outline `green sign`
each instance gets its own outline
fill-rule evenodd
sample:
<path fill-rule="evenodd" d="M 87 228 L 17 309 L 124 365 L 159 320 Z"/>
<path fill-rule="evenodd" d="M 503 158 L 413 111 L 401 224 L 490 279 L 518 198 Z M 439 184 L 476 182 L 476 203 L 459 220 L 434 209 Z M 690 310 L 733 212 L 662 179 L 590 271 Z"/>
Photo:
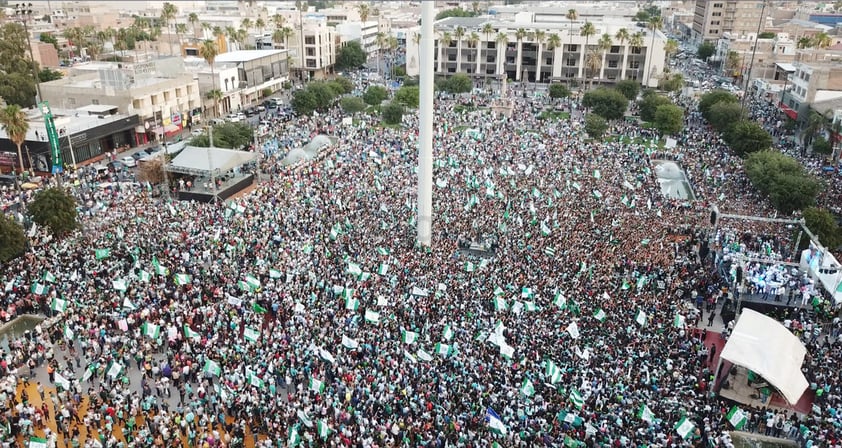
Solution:
<path fill-rule="evenodd" d="M 52 115 L 51 110 L 47 101 L 43 101 L 39 105 L 41 111 L 44 119 L 45 124 L 51 151 L 52 167 L 52 173 L 54 174 L 63 172 L 63 166 L 60 149 L 59 138 Z"/>

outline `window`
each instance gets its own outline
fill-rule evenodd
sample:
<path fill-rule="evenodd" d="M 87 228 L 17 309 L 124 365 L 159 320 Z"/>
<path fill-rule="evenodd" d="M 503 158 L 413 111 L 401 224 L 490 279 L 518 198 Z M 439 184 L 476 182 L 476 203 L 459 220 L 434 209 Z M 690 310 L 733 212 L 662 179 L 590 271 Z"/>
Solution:
<path fill-rule="evenodd" d="M 620 52 L 620 47 L 618 46 L 611 46 L 610 51 L 610 53 L 615 54 L 621 53 Z"/>
<path fill-rule="evenodd" d="M 806 74 L 805 81 L 809 82 L 811 77 L 811 74 Z"/>
<path fill-rule="evenodd" d="M 711 21 L 710 24 L 712 26 L 716 26 L 720 25 L 720 21 L 718 20 L 713 20 L 715 21 Z"/>
<path fill-rule="evenodd" d="M 723 3 L 714 3 L 713 6 L 715 8 L 721 8 L 723 7 Z"/>
<path fill-rule="evenodd" d="M 567 63 L 566 65 L 571 67 L 576 66 L 577 60 L 576 58 L 567 58 Z"/>
<path fill-rule="evenodd" d="M 315 37 L 313 36 L 306 36 L 305 39 L 305 45 L 315 45 Z"/>
<path fill-rule="evenodd" d="M 578 45 L 574 44 L 570 44 L 565 46 L 568 48 L 564 51 L 567 52 L 578 52 Z"/>
<path fill-rule="evenodd" d="M 628 68 L 633 69 L 638 69 L 640 65 L 640 62 L 638 61 L 630 61 L 629 64 Z"/>
<path fill-rule="evenodd" d="M 617 68 L 618 66 L 618 61 L 616 60 L 609 60 L 608 63 L 608 68 Z"/>
<path fill-rule="evenodd" d="M 632 47 L 631 54 L 641 54 L 642 52 L 642 48 L 640 47 Z"/>
<path fill-rule="evenodd" d="M 76 99 L 72 97 L 68 97 L 67 100 L 67 104 L 71 106 L 75 106 L 76 104 Z"/>
<path fill-rule="evenodd" d="M 712 15 L 714 17 L 721 17 L 722 15 L 722 13 L 720 12 L 713 12 Z"/>
<path fill-rule="evenodd" d="M 99 105 L 100 103 L 101 102 L 97 99 L 92 99 L 91 102 L 92 105 Z"/>
<path fill-rule="evenodd" d="M 310 56 L 311 57 L 315 56 L 315 48 L 306 48 L 306 56 Z"/>
<path fill-rule="evenodd" d="M 307 59 L 306 62 L 306 66 L 310 68 L 315 68 L 316 66 L 316 60 L 314 59 Z"/>

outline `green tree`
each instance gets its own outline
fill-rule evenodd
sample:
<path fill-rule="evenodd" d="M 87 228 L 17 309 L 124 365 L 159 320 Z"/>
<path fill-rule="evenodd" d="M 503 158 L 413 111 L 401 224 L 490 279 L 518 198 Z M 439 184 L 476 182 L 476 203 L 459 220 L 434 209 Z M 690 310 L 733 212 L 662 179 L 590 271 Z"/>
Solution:
<path fill-rule="evenodd" d="M 28 213 L 34 222 L 43 227 L 49 228 L 54 236 L 60 237 L 78 228 L 76 202 L 74 198 L 70 193 L 63 189 L 57 188 L 49 188 L 38 192 L 28 206 Z"/>
<path fill-rule="evenodd" d="M 366 104 L 373 105 L 380 105 L 384 100 L 388 98 L 388 92 L 385 88 L 381 86 L 374 85 L 368 87 L 364 93 L 362 97 Z"/>
<path fill-rule="evenodd" d="M 549 94 L 550 98 L 557 99 L 569 97 L 571 93 L 569 89 L 566 85 L 558 83 L 554 83 L 549 86 Z"/>
<path fill-rule="evenodd" d="M 293 110 L 297 115 L 303 116 L 312 114 L 312 112 L 318 108 L 317 100 L 313 92 L 309 89 L 302 89 L 295 92 L 290 103 Z"/>
<path fill-rule="evenodd" d="M 401 123 L 404 110 L 403 106 L 393 101 L 383 107 L 381 112 L 383 121 L 388 124 L 392 125 L 396 125 Z"/>
<path fill-rule="evenodd" d="M 713 90 L 713 91 L 706 93 L 700 98 L 698 108 L 704 118 L 710 122 L 710 110 L 716 103 L 723 102 L 739 103 L 739 100 L 736 96 L 729 92 L 724 90 Z"/>
<path fill-rule="evenodd" d="M 465 10 L 461 8 L 455 8 L 453 9 L 444 10 L 438 13 L 435 17 L 436 21 L 447 18 L 452 17 L 474 17 L 478 15 L 478 12 L 470 11 Z"/>
<path fill-rule="evenodd" d="M 656 93 L 652 90 L 646 90 L 638 104 L 640 119 L 645 122 L 653 122 L 655 119 L 655 115 L 658 107 L 665 105 L 672 104 L 671 100 L 667 97 Z"/>
<path fill-rule="evenodd" d="M 63 76 L 62 72 L 45 67 L 39 71 L 39 81 L 43 83 L 44 82 L 54 81 L 55 80 L 62 79 Z"/>
<path fill-rule="evenodd" d="M 828 155 L 832 153 L 832 146 L 830 142 L 823 136 L 819 135 L 813 141 L 812 146 L 813 152 L 820 154 Z"/>
<path fill-rule="evenodd" d="M 637 97 L 640 91 L 640 85 L 637 81 L 633 80 L 622 80 L 617 82 L 614 88 L 621 93 L 630 101 L 634 101 Z"/>
<path fill-rule="evenodd" d="M 15 221 L 7 215 L 0 213 L 0 263 L 4 263 L 19 256 L 24 252 L 26 245 L 26 237 L 21 226 Z"/>
<path fill-rule="evenodd" d="M 333 86 L 327 82 L 310 82 L 305 89 L 313 94 L 315 101 L 317 110 L 324 110 L 330 107 L 338 96 L 341 89 L 339 86 Z"/>
<path fill-rule="evenodd" d="M 213 133 L 214 147 L 232 149 L 242 149 L 251 143 L 253 138 L 253 130 L 247 123 L 237 123 L 228 122 L 214 126 Z M 191 139 L 190 145 L 200 147 L 210 147 L 208 133 L 204 133 Z"/>
<path fill-rule="evenodd" d="M 408 108 L 414 109 L 418 108 L 419 104 L 419 87 L 415 86 L 403 86 L 396 91 L 394 97 L 394 101 L 399 103 Z"/>
<path fill-rule="evenodd" d="M 722 101 L 713 105 L 709 110 L 709 123 L 718 131 L 724 133 L 733 125 L 746 119 L 746 116 L 739 103 L 734 102 Z"/>
<path fill-rule="evenodd" d="M 585 123 L 585 131 L 591 138 L 598 139 L 602 137 L 608 129 L 608 124 L 604 117 L 594 113 L 591 113 L 586 116 Z"/>
<path fill-rule="evenodd" d="M 656 129 L 663 135 L 672 135 L 676 134 L 682 130 L 684 126 L 684 110 L 681 108 L 672 104 L 665 104 L 660 106 L 656 109 L 654 123 Z"/>
<path fill-rule="evenodd" d="M 828 248 L 833 250 L 842 245 L 842 231 L 839 226 L 837 221 L 832 213 L 825 209 L 813 207 L 808 207 L 803 210 L 802 215 L 806 225 L 812 233 L 818 236 L 819 242 Z M 802 249 L 807 247 L 808 243 L 805 239 Z"/>
<path fill-rule="evenodd" d="M 342 94 L 349 94 L 353 92 L 355 88 L 354 83 L 345 77 L 340 76 L 330 81 L 335 83 L 342 87 Z"/>
<path fill-rule="evenodd" d="M 770 134 L 758 124 L 752 121 L 746 120 L 733 124 L 722 136 L 737 156 L 744 157 L 751 153 L 763 151 L 772 147 L 773 140 Z"/>
<path fill-rule="evenodd" d="M 340 99 L 340 106 L 345 113 L 352 114 L 356 113 L 361 112 L 365 110 L 366 106 L 365 102 L 360 98 L 355 96 L 345 96 Z"/>
<path fill-rule="evenodd" d="M 659 81 L 658 85 L 660 89 L 669 92 L 674 92 L 680 90 L 684 85 L 684 79 L 682 74 L 678 73 L 666 73 Z"/>
<path fill-rule="evenodd" d="M 802 210 L 814 204 L 821 185 L 815 178 L 807 174 L 798 160 L 775 151 L 759 151 L 749 155 L 745 163 L 745 171 L 752 184 L 762 193 L 767 196 L 774 207 L 781 212 L 787 215 L 797 210 Z"/>
<path fill-rule="evenodd" d="M 472 81 L 466 74 L 458 73 L 443 81 L 439 84 L 439 88 L 444 91 L 453 94 L 466 93 L 471 92 L 473 85 Z"/>
<path fill-rule="evenodd" d="M 57 38 L 53 35 L 48 33 L 41 33 L 39 36 L 39 40 L 42 42 L 52 44 L 56 50 L 59 50 Z"/>
<path fill-rule="evenodd" d="M 607 120 L 617 120 L 623 117 L 628 105 L 628 101 L 624 95 L 616 90 L 603 87 L 585 93 L 582 104 L 593 112 L 601 116 Z"/>
<path fill-rule="evenodd" d="M 336 57 L 336 61 L 335 65 L 337 70 L 354 70 L 362 67 L 366 63 L 367 57 L 365 50 L 361 46 L 359 42 L 355 41 L 350 41 L 338 50 Z"/>
<path fill-rule="evenodd" d="M 697 58 L 705 61 L 715 53 L 716 49 L 715 45 L 711 42 L 704 42 L 698 46 L 697 51 Z"/>
<path fill-rule="evenodd" d="M 25 50 L 28 48 L 28 40 L 23 26 L 19 23 L 11 21 L 0 26 L 0 95 L 7 104 L 20 106 L 26 108 L 34 105 L 36 91 L 33 64 Z"/>

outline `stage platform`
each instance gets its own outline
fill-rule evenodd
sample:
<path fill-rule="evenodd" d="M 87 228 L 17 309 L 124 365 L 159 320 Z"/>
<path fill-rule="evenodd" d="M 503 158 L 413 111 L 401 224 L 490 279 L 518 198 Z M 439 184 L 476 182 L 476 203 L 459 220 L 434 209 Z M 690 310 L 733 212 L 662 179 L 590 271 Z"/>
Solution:
<path fill-rule="evenodd" d="M 255 176 L 250 174 L 231 179 L 222 184 L 221 188 L 216 191 L 216 200 L 223 201 L 231 197 L 248 188 L 254 184 Z M 205 203 L 214 201 L 214 192 L 201 187 L 201 182 L 196 182 L 197 186 L 188 191 L 184 190 L 177 192 L 177 200 L 192 200 Z"/>

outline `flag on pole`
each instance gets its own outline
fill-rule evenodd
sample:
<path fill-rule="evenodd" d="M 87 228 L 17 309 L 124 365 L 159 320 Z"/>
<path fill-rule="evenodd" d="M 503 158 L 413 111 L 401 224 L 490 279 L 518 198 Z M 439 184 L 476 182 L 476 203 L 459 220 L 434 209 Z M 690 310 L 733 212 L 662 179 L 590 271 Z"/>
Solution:
<path fill-rule="evenodd" d="M 343 335 L 341 344 L 348 349 L 354 349 L 358 348 L 359 345 L 357 341 L 348 337 Z"/>
<path fill-rule="evenodd" d="M 125 292 L 127 289 L 127 282 L 123 279 L 112 280 L 112 286 L 114 290 Z"/>
<path fill-rule="evenodd" d="M 534 386 L 529 378 L 525 378 L 520 388 L 520 392 L 527 397 L 531 397 L 534 395 L 535 391 Z"/>
<path fill-rule="evenodd" d="M 505 311 L 507 308 L 506 300 L 504 298 L 500 297 L 494 297 L 493 300 L 494 309 L 497 311 Z"/>
<path fill-rule="evenodd" d="M 43 285 L 36 283 L 31 286 L 31 291 L 33 294 L 40 295 L 46 295 L 48 291 L 48 287 L 45 285 Z"/>
<path fill-rule="evenodd" d="M 486 413 L 485 419 L 489 425 L 489 429 L 496 434 L 501 435 L 507 435 L 507 428 L 503 423 L 500 417 L 492 408 L 488 407 Z"/>
<path fill-rule="evenodd" d="M 428 353 L 422 349 L 419 348 L 416 353 L 417 358 L 423 361 L 429 362 L 433 360 L 433 357 Z"/>
<path fill-rule="evenodd" d="M 347 311 L 348 310 L 356 311 L 359 307 L 359 300 L 353 297 L 346 297 L 345 307 Z"/>
<path fill-rule="evenodd" d="M 313 377 L 311 377 L 309 381 L 308 389 L 313 391 L 317 393 L 318 394 L 322 394 L 324 391 L 325 387 L 325 383 Z"/>
<path fill-rule="evenodd" d="M 577 409 L 581 409 L 583 407 L 584 403 L 584 399 L 576 389 L 572 389 L 570 393 L 569 399 Z"/>
<path fill-rule="evenodd" d="M 402 342 L 408 344 L 412 344 L 417 341 L 418 335 L 418 333 L 406 330 L 402 330 L 401 332 L 401 336 Z"/>
<path fill-rule="evenodd" d="M 379 312 L 371 310 L 366 310 L 364 316 L 365 321 L 368 323 L 378 323 L 379 321 Z"/>
<path fill-rule="evenodd" d="M 435 346 L 435 352 L 440 355 L 444 357 L 446 357 L 449 355 L 451 350 L 451 346 L 447 344 L 437 343 Z"/>
<path fill-rule="evenodd" d="M 153 339 L 158 339 L 160 335 L 160 326 L 152 323 L 147 322 L 142 325 L 142 332 L 144 336 L 147 336 Z"/>
<path fill-rule="evenodd" d="M 221 369 L 220 365 L 216 362 L 212 360 L 208 359 L 203 367 L 203 372 L 209 373 L 218 377 L 221 375 Z"/>
<path fill-rule="evenodd" d="M 264 380 L 252 372 L 248 372 L 247 377 L 247 382 L 251 385 L 260 388 L 264 388 L 265 384 Z"/>
<path fill-rule="evenodd" d="M 192 330 L 189 326 L 185 324 L 183 327 L 184 336 L 189 339 L 200 339 L 201 335 L 198 333 Z"/>
<path fill-rule="evenodd" d="M 128 297 L 124 297 L 122 305 L 122 307 L 127 309 L 130 310 L 135 310 L 136 306 L 130 301 Z"/>
<path fill-rule="evenodd" d="M 188 284 L 192 281 L 192 277 L 188 274 L 176 274 L 174 278 L 176 285 L 180 286 Z"/>
<path fill-rule="evenodd" d="M 257 342 L 260 336 L 260 332 L 252 328 L 246 327 L 245 326 L 243 335 L 246 340 L 250 342 L 255 343 Z"/>
<path fill-rule="evenodd" d="M 96 249 L 95 252 L 95 256 L 96 260 L 101 260 L 109 257 L 110 255 L 110 249 L 108 248 L 105 248 L 101 249 Z"/>
<path fill-rule="evenodd" d="M 691 420 L 686 417 L 682 417 L 674 427 L 675 430 L 681 437 L 685 439 L 693 434 L 695 427 Z"/>
<path fill-rule="evenodd" d="M 545 375 L 553 385 L 561 381 L 562 377 L 562 373 L 560 368 L 551 360 L 547 360 L 546 364 Z"/>
<path fill-rule="evenodd" d="M 468 272 L 474 272 L 475 270 L 475 265 L 471 262 L 465 262 L 464 265 L 465 271 Z"/>
<path fill-rule="evenodd" d="M 443 338 L 448 341 L 452 339 L 453 335 L 453 332 L 450 325 L 446 325 L 443 330 Z"/>
<path fill-rule="evenodd" d="M 331 431 L 325 419 L 322 419 L 317 422 L 316 428 L 317 426 L 317 433 L 320 438 L 324 440 L 328 437 Z"/>
<path fill-rule="evenodd" d="M 53 283 L 56 281 L 56 277 L 51 273 L 48 271 L 46 272 L 45 272 L 42 278 L 42 280 L 49 283 Z"/>
<path fill-rule="evenodd" d="M 645 326 L 647 321 L 647 317 L 645 312 L 641 310 L 638 310 L 635 316 L 635 322 L 639 324 L 641 326 Z"/>
<path fill-rule="evenodd" d="M 556 292 L 554 296 L 553 303 L 554 305 L 563 310 L 567 308 L 567 301 L 565 296 L 560 292 Z"/>
<path fill-rule="evenodd" d="M 745 413 L 735 405 L 729 410 L 726 416 L 728 420 L 736 430 L 742 430 L 745 425 L 747 421 L 747 417 Z"/>
<path fill-rule="evenodd" d="M 655 418 L 654 414 L 649 407 L 645 404 L 641 404 L 641 405 L 637 414 L 638 418 L 649 423 L 653 423 Z"/>
<path fill-rule="evenodd" d="M 269 277 L 272 279 L 277 279 L 282 277 L 282 272 L 278 270 L 274 269 L 269 269 Z"/>
<path fill-rule="evenodd" d="M 53 298 L 51 304 L 51 309 L 54 311 L 61 312 L 65 312 L 67 308 L 67 302 L 65 299 L 59 298 Z"/>
<path fill-rule="evenodd" d="M 594 318 L 600 322 L 604 322 L 606 318 L 606 314 L 600 307 L 594 314 Z"/>
<path fill-rule="evenodd" d="M 253 302 L 252 305 L 252 309 L 255 313 L 260 314 L 266 313 L 268 310 L 266 309 L 257 302 Z"/>
<path fill-rule="evenodd" d="M 389 269 L 389 265 L 386 263 L 381 263 L 378 268 L 377 270 L 377 274 L 383 276 L 387 275 Z"/>

